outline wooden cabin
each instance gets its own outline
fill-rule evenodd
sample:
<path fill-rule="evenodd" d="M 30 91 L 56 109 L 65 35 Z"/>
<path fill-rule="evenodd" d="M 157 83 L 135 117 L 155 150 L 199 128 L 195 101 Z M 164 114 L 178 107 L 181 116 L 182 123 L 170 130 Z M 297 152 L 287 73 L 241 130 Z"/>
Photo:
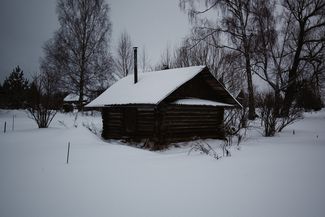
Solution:
<path fill-rule="evenodd" d="M 207 67 L 203 66 L 189 67 L 142 73 L 134 80 L 132 74 L 118 81 L 98 97 L 86 106 L 89 107 L 100 107 L 102 111 L 103 128 L 102 135 L 103 139 L 128 139 L 137 141 L 144 140 L 150 140 L 154 145 L 154 149 L 160 149 L 171 143 L 191 140 L 195 138 L 224 138 L 224 129 L 223 125 L 224 113 L 225 108 L 241 107 L 240 103 L 216 80 Z"/>

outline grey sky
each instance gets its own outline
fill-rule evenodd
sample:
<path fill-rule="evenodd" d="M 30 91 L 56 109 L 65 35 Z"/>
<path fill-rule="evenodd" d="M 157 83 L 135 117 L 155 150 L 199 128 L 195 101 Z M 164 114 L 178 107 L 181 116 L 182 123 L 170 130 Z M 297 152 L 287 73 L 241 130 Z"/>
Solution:
<path fill-rule="evenodd" d="M 42 47 L 45 41 L 52 37 L 54 31 L 58 28 L 57 17 L 55 12 L 56 0 L 1 0 L 0 7 L 0 79 L 1 83 L 8 75 L 16 65 L 20 65 L 27 77 L 38 71 L 39 65 L 39 59 L 42 55 Z M 148 58 L 151 64 L 156 64 L 159 60 L 161 54 L 167 45 L 174 45 L 180 42 L 190 31 L 190 26 L 188 22 L 187 15 L 181 11 L 178 6 L 178 0 L 106 0 L 109 4 L 111 8 L 110 16 L 113 27 L 111 49 L 115 49 L 117 38 L 123 30 L 126 30 L 130 35 L 134 44 L 138 46 L 141 54 L 141 48 L 145 45 Z"/>

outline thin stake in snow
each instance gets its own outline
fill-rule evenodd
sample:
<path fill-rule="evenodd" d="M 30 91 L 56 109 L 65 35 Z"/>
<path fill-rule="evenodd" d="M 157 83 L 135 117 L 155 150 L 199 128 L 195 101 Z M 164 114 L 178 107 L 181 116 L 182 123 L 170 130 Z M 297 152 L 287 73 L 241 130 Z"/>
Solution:
<path fill-rule="evenodd" d="M 68 148 L 67 155 L 67 159 L 66 163 L 68 164 L 69 162 L 69 158 L 70 146 L 70 142 L 68 142 Z"/>
<path fill-rule="evenodd" d="M 6 133 L 6 121 L 4 124 L 4 133 Z"/>
<path fill-rule="evenodd" d="M 14 121 L 15 115 L 13 115 L 12 127 L 12 131 L 14 131 Z"/>

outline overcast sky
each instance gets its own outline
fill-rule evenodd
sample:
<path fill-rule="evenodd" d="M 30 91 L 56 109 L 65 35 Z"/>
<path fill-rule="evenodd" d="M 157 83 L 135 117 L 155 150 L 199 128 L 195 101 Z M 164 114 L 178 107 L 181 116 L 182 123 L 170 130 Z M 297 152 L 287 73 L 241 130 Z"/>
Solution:
<path fill-rule="evenodd" d="M 25 75 L 29 78 L 34 73 L 39 71 L 39 59 L 42 55 L 42 47 L 45 41 L 52 37 L 53 33 L 58 27 L 57 17 L 55 12 L 56 4 L 56 0 L 1 0 L 0 11 L 0 79 L 1 83 L 17 64 L 24 70 Z M 113 27 L 111 49 L 115 49 L 117 38 L 124 29 L 129 33 L 134 44 L 139 47 L 140 51 L 144 45 L 150 62 L 153 65 L 159 61 L 161 54 L 168 44 L 171 46 L 178 44 L 190 31 L 190 26 L 186 14 L 181 11 L 178 6 L 178 0 L 106 0 L 109 4 L 111 8 L 110 17 Z"/>

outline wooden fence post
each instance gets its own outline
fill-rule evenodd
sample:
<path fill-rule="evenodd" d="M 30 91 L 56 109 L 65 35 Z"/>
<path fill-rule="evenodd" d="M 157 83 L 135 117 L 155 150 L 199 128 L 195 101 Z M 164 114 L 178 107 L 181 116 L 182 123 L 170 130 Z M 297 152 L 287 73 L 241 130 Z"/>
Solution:
<path fill-rule="evenodd" d="M 68 164 L 69 162 L 69 158 L 70 146 L 70 142 L 68 142 L 68 148 L 67 155 L 67 159 L 66 163 Z"/>
<path fill-rule="evenodd" d="M 15 115 L 13 115 L 12 130 L 13 132 L 14 130 L 14 123 Z"/>

